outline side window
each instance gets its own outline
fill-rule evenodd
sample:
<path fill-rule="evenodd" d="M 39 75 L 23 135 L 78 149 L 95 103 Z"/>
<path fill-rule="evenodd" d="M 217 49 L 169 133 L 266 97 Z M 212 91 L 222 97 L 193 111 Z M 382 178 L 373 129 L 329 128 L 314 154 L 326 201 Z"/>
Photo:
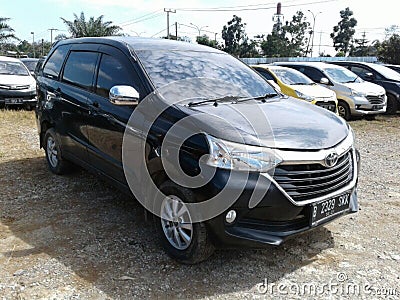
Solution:
<path fill-rule="evenodd" d="M 260 73 L 266 80 L 273 80 L 275 83 L 275 78 L 267 71 L 260 69 L 256 68 L 256 71 Z"/>
<path fill-rule="evenodd" d="M 62 65 L 67 54 L 70 46 L 68 45 L 64 45 L 60 46 L 53 52 L 51 56 L 46 63 L 43 69 L 43 75 L 47 77 L 54 78 L 58 78 Z"/>
<path fill-rule="evenodd" d="M 306 67 L 303 73 L 310 78 L 315 82 L 320 82 L 322 78 L 324 78 L 325 77 L 323 73 L 320 71 L 314 68 L 310 67 Z"/>
<path fill-rule="evenodd" d="M 86 90 L 91 90 L 98 54 L 99 53 L 94 52 L 72 51 L 68 57 L 64 69 L 62 81 L 78 87 L 80 87 Z"/>
<path fill-rule="evenodd" d="M 109 97 L 109 91 L 113 86 L 118 85 L 125 85 L 132 86 L 138 90 L 140 89 L 135 85 L 135 81 L 133 78 L 132 70 L 129 69 L 130 63 L 128 60 L 122 61 L 112 56 L 103 53 L 100 63 L 98 74 L 96 89 L 96 93 L 101 96 L 107 98 Z"/>
<path fill-rule="evenodd" d="M 363 79 L 365 79 L 367 73 L 372 73 L 369 70 L 358 66 L 352 66 L 350 70 L 359 76 Z"/>

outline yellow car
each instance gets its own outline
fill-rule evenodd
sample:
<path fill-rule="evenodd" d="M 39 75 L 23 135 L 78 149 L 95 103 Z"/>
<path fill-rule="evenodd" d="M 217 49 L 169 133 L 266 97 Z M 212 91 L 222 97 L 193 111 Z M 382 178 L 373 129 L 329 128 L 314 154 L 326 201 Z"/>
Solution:
<path fill-rule="evenodd" d="M 283 94 L 307 101 L 318 106 L 325 108 L 333 112 L 337 113 L 337 103 L 338 103 L 335 92 L 328 89 L 317 84 L 299 71 L 285 67 L 270 65 L 253 65 L 252 68 L 254 69 L 268 81 L 279 86 L 280 89 Z"/>

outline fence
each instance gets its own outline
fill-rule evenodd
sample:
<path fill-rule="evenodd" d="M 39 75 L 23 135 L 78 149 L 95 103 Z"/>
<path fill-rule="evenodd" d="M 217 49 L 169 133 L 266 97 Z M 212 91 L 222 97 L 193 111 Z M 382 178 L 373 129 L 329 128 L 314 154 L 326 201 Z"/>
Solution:
<path fill-rule="evenodd" d="M 244 62 L 251 65 L 262 64 L 267 64 L 275 62 L 306 62 L 340 61 L 350 61 L 367 62 L 374 63 L 378 62 L 377 57 L 272 57 L 268 58 L 239 58 Z"/>

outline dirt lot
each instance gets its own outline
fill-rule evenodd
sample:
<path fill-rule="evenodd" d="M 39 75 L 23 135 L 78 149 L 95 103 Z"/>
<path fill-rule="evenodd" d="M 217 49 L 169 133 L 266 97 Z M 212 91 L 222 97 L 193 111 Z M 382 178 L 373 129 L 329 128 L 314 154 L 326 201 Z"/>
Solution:
<path fill-rule="evenodd" d="M 180 265 L 167 257 L 158 246 L 151 224 L 145 221 L 143 211 L 138 204 L 86 172 L 80 170 L 66 177 L 53 176 L 46 167 L 43 151 L 39 150 L 34 113 L 21 111 L 0 111 L 0 298 L 9 299 L 76 299 L 189 298 L 240 299 L 245 298 L 320 298 L 324 296 L 330 298 L 387 298 L 398 299 L 400 295 L 400 230 L 400 117 L 380 117 L 374 121 L 359 120 L 351 122 L 357 136 L 357 144 L 362 154 L 362 166 L 359 188 L 360 212 L 340 219 L 326 226 L 287 242 L 284 246 L 262 250 L 219 251 L 207 262 L 193 266 Z"/>

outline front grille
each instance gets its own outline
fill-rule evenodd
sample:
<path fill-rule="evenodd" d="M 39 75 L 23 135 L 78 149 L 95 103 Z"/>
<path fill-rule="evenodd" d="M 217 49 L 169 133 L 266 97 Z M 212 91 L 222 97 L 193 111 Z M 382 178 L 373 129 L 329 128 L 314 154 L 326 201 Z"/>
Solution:
<path fill-rule="evenodd" d="M 29 85 L 0 85 L 1 90 L 2 89 L 11 90 L 20 90 L 27 89 L 31 86 Z"/>
<path fill-rule="evenodd" d="M 384 102 L 384 95 L 378 95 L 380 96 L 372 95 L 367 95 L 366 97 L 371 104 L 383 104 Z"/>
<path fill-rule="evenodd" d="M 317 163 L 313 164 L 291 165 L 282 165 L 276 168 L 275 171 L 274 178 L 277 182 L 294 201 L 304 201 L 323 196 L 331 193 L 344 187 L 350 183 L 353 177 L 353 167 L 351 151 L 349 151 L 338 159 L 337 164 L 333 167 L 329 168 Z"/>
<path fill-rule="evenodd" d="M 0 100 L 11 99 L 19 99 L 30 100 L 36 97 L 35 96 L 34 94 L 32 95 L 26 95 L 22 96 L 16 95 L 0 95 Z"/>

